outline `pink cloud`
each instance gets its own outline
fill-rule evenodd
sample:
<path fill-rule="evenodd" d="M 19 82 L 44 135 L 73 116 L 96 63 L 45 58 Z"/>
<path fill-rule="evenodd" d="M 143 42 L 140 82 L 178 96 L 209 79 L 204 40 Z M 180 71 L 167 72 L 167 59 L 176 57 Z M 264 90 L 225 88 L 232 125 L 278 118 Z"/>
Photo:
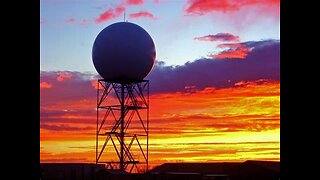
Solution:
<path fill-rule="evenodd" d="M 204 14 L 216 11 L 226 12 L 227 11 L 235 11 L 240 9 L 245 6 L 255 5 L 258 6 L 264 5 L 271 6 L 279 6 L 280 4 L 280 0 L 188 0 L 185 5 L 185 9 L 184 11 L 188 14 L 193 14 L 204 15 Z"/>
<path fill-rule="evenodd" d="M 70 18 L 64 21 L 66 23 L 71 23 L 76 22 L 76 19 L 72 18 Z"/>
<path fill-rule="evenodd" d="M 117 7 L 115 9 L 115 15 L 117 15 L 117 16 L 124 12 L 125 11 L 125 7 L 121 6 Z"/>
<path fill-rule="evenodd" d="M 40 82 L 40 89 L 47 89 L 52 88 L 52 84 L 47 82 Z"/>
<path fill-rule="evenodd" d="M 236 36 L 229 33 L 219 33 L 215 35 L 210 35 L 199 37 L 194 38 L 194 40 L 205 41 L 234 41 L 239 42 L 239 36 Z"/>
<path fill-rule="evenodd" d="M 155 5 L 156 4 L 159 4 L 160 2 L 160 0 L 154 0 Z"/>
<path fill-rule="evenodd" d="M 65 72 L 67 73 L 59 73 L 56 78 L 57 81 L 62 82 L 66 79 L 70 79 L 72 76 L 72 74 Z"/>
<path fill-rule="evenodd" d="M 95 22 L 100 23 L 113 19 L 118 17 L 125 11 L 125 7 L 121 6 L 114 8 L 110 8 L 104 12 L 100 14 L 98 18 L 95 19 Z"/>
<path fill-rule="evenodd" d="M 118 7 L 114 8 L 110 8 L 108 9 L 104 12 L 99 15 L 99 17 L 95 18 L 95 22 L 100 23 L 105 22 L 112 19 L 119 17 L 125 10 L 126 6 L 134 6 L 141 5 L 146 1 L 142 0 L 125 0 L 127 1 L 123 1 Z M 146 17 L 156 19 L 150 12 L 149 14 L 141 15 L 137 15 L 135 16 L 144 17 L 142 16 Z M 138 18 L 136 17 L 131 17 L 134 18 Z"/>
<path fill-rule="evenodd" d="M 147 11 L 141 11 L 137 13 L 133 13 L 128 16 L 131 18 L 149 18 L 154 20 L 158 20 L 159 18 L 156 17 L 151 13 Z"/>
<path fill-rule="evenodd" d="M 131 5 L 140 5 L 144 3 L 144 0 L 127 0 L 126 3 L 126 4 Z"/>
<path fill-rule="evenodd" d="M 235 6 L 230 4 L 229 3 L 227 0 L 221 0 L 217 1 L 209 0 L 188 0 L 186 4 L 184 4 L 188 7 L 185 10 L 186 13 L 190 14 L 194 13 L 195 14 L 202 15 L 209 12 L 214 11 L 226 11 L 235 10 L 239 8 Z"/>
<path fill-rule="evenodd" d="M 97 17 L 95 21 L 98 23 L 104 22 L 114 18 L 113 9 L 108 9 L 108 10 L 99 15 L 98 19 Z"/>

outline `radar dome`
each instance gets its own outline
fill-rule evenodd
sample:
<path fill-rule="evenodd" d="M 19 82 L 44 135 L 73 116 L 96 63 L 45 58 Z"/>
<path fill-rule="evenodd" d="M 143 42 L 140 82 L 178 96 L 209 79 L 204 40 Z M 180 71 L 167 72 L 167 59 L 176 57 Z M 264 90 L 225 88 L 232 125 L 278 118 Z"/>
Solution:
<path fill-rule="evenodd" d="M 92 52 L 92 57 L 94 66 L 97 71 L 105 80 L 114 81 L 132 81 L 143 80 L 148 74 L 151 70 L 154 64 L 156 55 L 155 46 L 153 41 L 150 35 L 141 27 L 135 24 L 127 22 L 119 22 L 110 25 L 103 29 L 97 36 L 94 42 Z"/>

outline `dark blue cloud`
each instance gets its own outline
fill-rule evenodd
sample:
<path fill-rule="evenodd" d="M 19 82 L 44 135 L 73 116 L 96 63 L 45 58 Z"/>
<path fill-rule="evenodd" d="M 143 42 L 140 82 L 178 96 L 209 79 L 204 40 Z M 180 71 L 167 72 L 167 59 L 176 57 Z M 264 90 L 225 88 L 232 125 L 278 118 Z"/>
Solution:
<path fill-rule="evenodd" d="M 217 33 L 219 34 L 211 35 L 205 35 L 207 36 L 198 37 L 194 38 L 194 40 L 207 41 L 239 41 L 239 36 L 236 36 L 229 33 Z"/>
<path fill-rule="evenodd" d="M 224 88 L 234 86 L 235 83 L 241 81 L 253 81 L 261 79 L 274 80 L 280 80 L 280 40 L 266 40 L 264 41 L 253 41 L 241 43 L 253 49 L 252 50 L 245 59 L 210 59 L 206 58 L 197 60 L 193 62 L 188 62 L 180 66 L 166 66 L 163 61 L 157 62 L 155 67 L 146 79 L 150 79 L 150 89 L 151 93 L 173 92 L 184 91 L 186 86 L 194 86 L 199 90 L 209 87 Z"/>

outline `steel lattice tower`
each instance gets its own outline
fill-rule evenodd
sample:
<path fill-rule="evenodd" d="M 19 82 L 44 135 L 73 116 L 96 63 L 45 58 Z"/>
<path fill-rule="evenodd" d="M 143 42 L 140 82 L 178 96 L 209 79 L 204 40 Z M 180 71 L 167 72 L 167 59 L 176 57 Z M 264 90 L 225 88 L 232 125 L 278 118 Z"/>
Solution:
<path fill-rule="evenodd" d="M 130 172 L 137 172 L 148 171 L 149 121 L 149 81 L 145 80 L 130 82 L 112 82 L 101 79 L 98 80 L 97 93 L 97 107 L 96 146 L 96 164 L 105 164 L 107 169 L 118 169 Z"/>

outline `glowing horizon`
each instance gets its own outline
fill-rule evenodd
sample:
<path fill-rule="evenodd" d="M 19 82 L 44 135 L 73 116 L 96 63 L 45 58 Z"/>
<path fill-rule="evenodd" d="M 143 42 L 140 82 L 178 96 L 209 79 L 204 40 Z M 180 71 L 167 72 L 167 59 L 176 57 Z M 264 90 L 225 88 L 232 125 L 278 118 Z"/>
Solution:
<path fill-rule="evenodd" d="M 280 100 L 279 81 L 267 81 L 261 84 L 254 82 L 240 82 L 241 86 L 219 89 L 209 88 L 191 93 L 173 93 L 155 94 L 150 96 L 150 118 L 149 157 L 150 167 L 167 162 L 202 162 L 260 160 L 280 160 L 280 120 L 279 104 Z M 95 111 L 93 107 L 92 112 L 87 115 L 82 114 L 78 115 L 76 114 L 68 116 L 63 114 L 55 117 L 57 122 L 60 118 L 64 122 L 56 123 L 56 122 L 48 123 L 41 128 L 41 152 L 40 156 L 41 162 L 78 162 L 95 163 Z M 90 104 L 94 106 L 96 98 L 78 100 L 65 103 L 61 102 L 65 106 L 77 110 L 86 109 Z M 51 110 L 63 109 L 58 106 L 53 106 Z M 86 120 L 91 118 L 91 122 L 85 121 L 81 122 L 81 119 Z M 58 133 L 53 134 L 54 130 L 55 126 Z"/>

